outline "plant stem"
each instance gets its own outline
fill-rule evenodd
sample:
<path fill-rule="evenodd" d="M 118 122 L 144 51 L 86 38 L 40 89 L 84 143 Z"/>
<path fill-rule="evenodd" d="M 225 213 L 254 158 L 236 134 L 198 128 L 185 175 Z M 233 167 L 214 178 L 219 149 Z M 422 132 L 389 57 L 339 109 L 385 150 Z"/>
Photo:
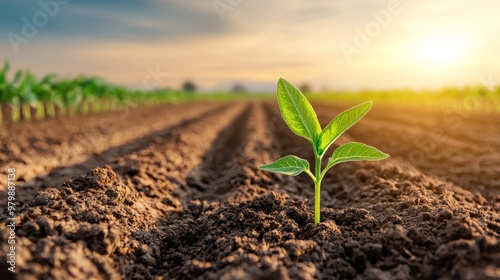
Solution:
<path fill-rule="evenodd" d="M 316 156 L 316 164 L 315 169 L 316 173 L 315 188 L 315 200 L 314 221 L 314 225 L 318 225 L 320 221 L 320 190 L 322 178 L 321 175 L 321 157 L 317 155 Z"/>

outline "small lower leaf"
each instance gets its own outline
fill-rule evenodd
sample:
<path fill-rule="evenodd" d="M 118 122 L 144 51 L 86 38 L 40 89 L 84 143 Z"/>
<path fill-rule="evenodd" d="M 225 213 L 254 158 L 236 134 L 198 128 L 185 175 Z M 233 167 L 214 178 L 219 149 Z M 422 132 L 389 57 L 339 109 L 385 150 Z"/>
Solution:
<path fill-rule="evenodd" d="M 389 157 L 389 155 L 384 153 L 377 149 L 371 146 L 366 145 L 362 143 L 355 142 L 351 142 L 343 145 L 336 149 L 331 157 L 328 162 L 328 168 L 342 162 L 352 161 L 367 160 L 372 161 L 377 160 L 381 160 Z"/>
<path fill-rule="evenodd" d="M 270 164 L 261 166 L 260 165 L 259 169 L 292 176 L 296 176 L 300 174 L 304 171 L 309 169 L 309 162 L 305 160 L 295 156 L 286 156 Z"/>

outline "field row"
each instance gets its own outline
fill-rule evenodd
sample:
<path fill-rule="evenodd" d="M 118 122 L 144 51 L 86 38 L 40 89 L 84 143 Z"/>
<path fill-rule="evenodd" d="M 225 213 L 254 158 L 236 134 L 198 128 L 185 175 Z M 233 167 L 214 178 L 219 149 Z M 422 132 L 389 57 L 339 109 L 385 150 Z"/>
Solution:
<path fill-rule="evenodd" d="M 419 147 L 419 138 L 426 137 L 426 131 L 445 127 L 437 113 L 415 120 L 410 112 L 397 112 L 392 108 L 375 108 L 367 117 L 340 139 L 339 143 L 355 140 L 372 144 L 393 156 L 383 162 L 356 162 L 339 165 L 327 176 L 322 192 L 322 222 L 317 228 L 312 225 L 313 186 L 307 176 L 285 177 L 260 171 L 258 166 L 290 153 L 311 160 L 312 152 L 307 142 L 291 133 L 281 119 L 276 105 L 272 103 L 220 103 L 157 107 L 135 111 L 128 117 L 121 119 L 117 113 L 109 113 L 110 126 L 99 131 L 99 118 L 85 117 L 71 120 L 75 126 L 87 127 L 90 136 L 100 138 L 89 143 L 74 141 L 83 137 L 64 120 L 60 127 L 69 127 L 64 131 L 40 131 L 31 138 L 13 137 L 8 143 L 30 152 L 38 161 L 31 162 L 19 152 L 1 153 L 8 163 L 16 166 L 26 182 L 22 188 L 24 204 L 19 226 L 20 268 L 24 275 L 62 279 L 85 274 L 90 278 L 151 278 L 161 276 L 171 279 L 233 279 L 256 275 L 273 278 L 288 276 L 294 279 L 375 277 L 418 278 L 487 276 L 499 261 L 500 248 L 496 242 L 500 233 L 498 186 L 491 174 L 498 171 L 498 165 L 481 166 L 482 177 L 454 170 L 464 164 L 460 159 L 476 150 L 457 153 L 477 140 L 493 149 L 483 157 L 496 163 L 499 157 L 496 139 L 478 139 L 477 124 L 491 122 L 476 115 L 464 119 L 460 131 L 447 129 L 432 155 L 441 154 L 436 159 L 425 162 L 411 160 L 411 152 Z M 322 125 L 344 108 L 325 104 L 317 106 Z M 52 146 L 56 151 L 28 148 L 29 141 L 43 141 L 50 135 L 61 142 Z M 59 158 L 63 144 L 69 149 L 81 147 L 71 158 Z M 45 162 L 46 168 L 26 171 Z M 8 232 L 0 228 L 3 239 Z M 4 251 L 6 243 L 0 240 Z"/>

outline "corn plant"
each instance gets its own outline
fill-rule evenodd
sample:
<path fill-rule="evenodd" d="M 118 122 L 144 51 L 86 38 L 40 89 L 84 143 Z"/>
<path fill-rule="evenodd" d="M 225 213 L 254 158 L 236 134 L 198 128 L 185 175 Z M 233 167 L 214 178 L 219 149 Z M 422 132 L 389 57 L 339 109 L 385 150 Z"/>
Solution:
<path fill-rule="evenodd" d="M 148 104 L 159 102 L 167 102 L 178 99 L 181 95 L 165 90 L 159 90 L 152 92 L 147 92 L 139 90 L 133 90 L 122 87 L 111 85 L 98 78 L 82 76 L 70 79 L 60 79 L 56 76 L 51 74 L 46 76 L 39 80 L 29 71 L 17 71 L 10 80 L 7 76 L 11 65 L 6 60 L 0 72 L 0 99 L 1 119 L 0 124 L 8 124 L 22 120 L 39 119 L 63 115 L 70 116 L 77 114 L 86 114 L 119 109 L 129 106 Z M 181 94 L 187 97 L 189 95 Z"/>

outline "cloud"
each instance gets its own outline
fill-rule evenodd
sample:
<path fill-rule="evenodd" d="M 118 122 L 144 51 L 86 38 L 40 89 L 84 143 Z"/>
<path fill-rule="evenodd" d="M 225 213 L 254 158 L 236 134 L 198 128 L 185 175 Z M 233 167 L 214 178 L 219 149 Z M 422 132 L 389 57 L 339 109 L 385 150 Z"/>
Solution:
<path fill-rule="evenodd" d="M 283 76 L 298 82 L 309 81 L 318 86 L 327 85 L 333 88 L 431 87 L 452 84 L 475 83 L 479 75 L 491 74 L 500 76 L 498 68 L 500 41 L 497 36 L 500 24 L 496 12 L 500 7 L 500 1 L 486 0 L 480 4 L 464 0 L 441 2 L 401 0 L 402 12 L 391 16 L 391 21 L 348 63 L 339 46 L 343 42 L 352 43 L 358 29 L 364 30 L 367 24 L 374 20 L 373 12 L 385 10 L 390 0 L 370 0 L 354 1 L 348 0 L 284 1 L 244 0 L 225 15 L 225 20 L 221 22 L 211 0 L 201 1 L 169 0 L 117 1 L 73 0 L 41 30 L 38 36 L 22 47 L 22 52 L 16 56 L 11 50 L 4 34 L 21 29 L 23 16 L 30 17 L 39 8 L 36 2 L 27 0 L 0 0 L 0 46 L 3 54 L 19 67 L 31 67 L 38 73 L 55 72 L 65 74 L 87 73 L 100 75 L 113 82 L 127 84 L 140 82 L 146 66 L 160 65 L 171 73 L 169 85 L 174 86 L 189 77 L 199 82 L 203 88 L 214 88 L 229 81 L 252 81 L 257 84 L 272 84 L 276 77 Z M 465 44 L 459 61 L 439 67 L 424 61 L 416 61 L 411 54 L 412 50 L 430 39 L 446 36 Z"/>

